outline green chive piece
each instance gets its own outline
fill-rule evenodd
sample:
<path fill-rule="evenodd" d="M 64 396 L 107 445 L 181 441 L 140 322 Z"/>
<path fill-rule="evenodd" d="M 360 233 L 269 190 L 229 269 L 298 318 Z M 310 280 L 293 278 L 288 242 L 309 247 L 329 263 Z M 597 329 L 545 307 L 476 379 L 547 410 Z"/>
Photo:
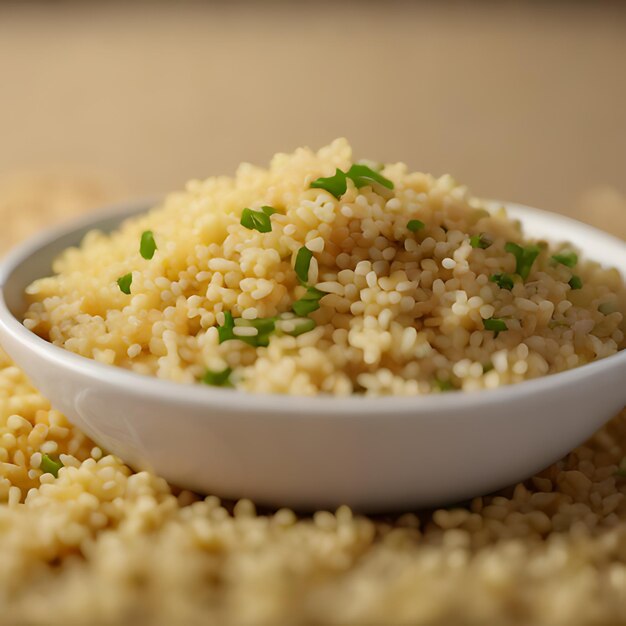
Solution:
<path fill-rule="evenodd" d="M 347 179 L 350 178 L 358 189 L 376 182 L 377 183 L 389 189 L 394 189 L 393 182 L 383 176 L 378 172 L 364 164 L 353 164 L 346 173 L 337 168 L 335 174 L 330 177 L 321 177 L 312 182 L 310 188 L 320 188 L 325 190 L 332 194 L 335 198 L 339 199 L 347 191 Z"/>
<path fill-rule="evenodd" d="M 339 199 L 347 191 L 347 181 L 346 174 L 341 170 L 337 168 L 335 174 L 330 177 L 321 177 L 317 179 L 310 184 L 310 188 L 320 188 L 325 190 L 332 194 L 335 198 Z"/>
<path fill-rule="evenodd" d="M 306 283 L 308 280 L 308 274 L 311 260 L 314 253 L 304 246 L 297 251 L 297 253 L 294 268 L 299 279 L 302 283 Z"/>
<path fill-rule="evenodd" d="M 489 277 L 489 281 L 495 283 L 502 289 L 512 290 L 514 283 L 514 277 L 510 274 L 504 273 L 495 274 Z"/>
<path fill-rule="evenodd" d="M 218 326 L 218 335 L 220 344 L 228 340 L 236 338 L 233 332 L 234 326 L 234 321 L 232 313 L 233 312 L 227 311 L 224 314 L 224 323 L 222 326 Z"/>
<path fill-rule="evenodd" d="M 129 273 L 117 279 L 117 283 L 121 291 L 125 294 L 129 295 L 131 292 L 131 287 L 133 276 L 132 278 L 132 273 Z"/>
<path fill-rule="evenodd" d="M 319 300 L 326 294 L 314 287 L 308 287 L 303 297 L 293 303 L 292 308 L 293 312 L 303 317 L 319 309 L 320 305 Z"/>
<path fill-rule="evenodd" d="M 485 330 L 494 331 L 496 338 L 500 332 L 508 330 L 508 327 L 503 319 L 495 318 L 483 319 L 483 323 Z"/>
<path fill-rule="evenodd" d="M 279 211 L 273 207 L 266 205 L 261 207 L 261 211 L 267 215 L 267 216 L 271 216 Z"/>
<path fill-rule="evenodd" d="M 237 327 L 252 327 L 257 329 L 259 335 L 270 333 L 274 330 L 276 318 L 274 317 L 270 317 L 266 318 L 259 318 L 251 320 L 240 318 L 235 319 L 233 324 Z"/>
<path fill-rule="evenodd" d="M 488 362 L 482 365 L 483 373 L 484 374 L 485 374 L 494 369 L 494 366 L 492 362 L 490 361 L 488 361 Z"/>
<path fill-rule="evenodd" d="M 312 330 L 316 327 L 316 322 L 310 318 L 303 317 L 289 320 L 283 320 L 279 328 L 284 333 L 295 337 Z M 287 331 L 285 327 L 290 328 Z"/>
<path fill-rule="evenodd" d="M 421 229 L 425 228 L 425 224 L 421 221 L 417 219 L 411 219 L 407 224 L 407 229 L 412 232 L 416 232 Z"/>
<path fill-rule="evenodd" d="M 58 475 L 59 470 L 63 467 L 63 463 L 59 460 L 55 460 L 46 454 L 42 454 L 42 459 L 40 465 L 40 469 L 45 473 L 52 474 L 55 478 L 59 476 Z"/>
<path fill-rule="evenodd" d="M 455 387 L 451 380 L 447 379 L 440 379 L 438 378 L 434 380 L 435 387 L 441 392 L 446 392 L 455 390 Z"/>
<path fill-rule="evenodd" d="M 300 316 L 305 316 L 319 309 L 321 304 L 316 300 L 298 300 L 293 303 L 292 308 L 293 312 Z"/>
<path fill-rule="evenodd" d="M 223 370 L 215 372 L 207 369 L 204 375 L 201 380 L 202 383 L 212 386 L 225 387 L 233 387 L 232 383 L 230 380 L 230 376 L 232 372 L 231 368 L 228 367 Z"/>
<path fill-rule="evenodd" d="M 540 252 L 540 247 L 536 245 L 530 245 L 526 247 L 522 247 L 515 243 L 511 242 L 507 242 L 505 245 L 505 250 L 515 256 L 516 262 L 516 273 L 521 276 L 523 280 L 527 279 L 533 264 Z"/>
<path fill-rule="evenodd" d="M 263 211 L 255 211 L 248 208 L 244 208 L 241 215 L 240 224 L 251 230 L 256 230 L 261 233 L 271 232 L 272 228 L 271 224 L 270 215 Z"/>
<path fill-rule="evenodd" d="M 578 255 L 574 252 L 565 252 L 556 254 L 551 257 L 554 261 L 570 268 L 572 268 L 576 265 L 578 261 Z"/>
<path fill-rule="evenodd" d="M 154 255 L 157 248 L 153 232 L 149 230 L 143 232 L 141 237 L 140 246 L 140 253 L 143 258 L 148 260 L 152 259 Z"/>
<path fill-rule="evenodd" d="M 242 318 L 233 319 L 232 312 L 228 311 L 225 314 L 224 324 L 217 327 L 219 340 L 220 344 L 229 340 L 239 340 L 253 347 L 265 347 L 269 345 L 269 338 L 275 327 L 276 318 L 261 318 L 254 320 L 245 320 Z M 239 336 L 234 333 L 235 326 L 248 326 L 256 328 L 258 332 L 256 336 Z"/>
<path fill-rule="evenodd" d="M 582 281 L 580 277 L 576 275 L 573 275 L 569 281 L 568 283 L 572 290 L 576 290 L 581 289 L 583 285 Z"/>
<path fill-rule="evenodd" d="M 476 248 L 485 249 L 490 247 L 494 243 L 491 237 L 485 233 L 479 233 L 481 234 L 470 236 L 470 244 L 472 248 Z"/>
<path fill-rule="evenodd" d="M 393 182 L 383 176 L 378 172 L 363 164 L 353 164 L 345 175 L 352 180 L 357 188 L 369 185 L 373 182 L 375 182 L 389 189 L 393 189 L 394 187 Z"/>

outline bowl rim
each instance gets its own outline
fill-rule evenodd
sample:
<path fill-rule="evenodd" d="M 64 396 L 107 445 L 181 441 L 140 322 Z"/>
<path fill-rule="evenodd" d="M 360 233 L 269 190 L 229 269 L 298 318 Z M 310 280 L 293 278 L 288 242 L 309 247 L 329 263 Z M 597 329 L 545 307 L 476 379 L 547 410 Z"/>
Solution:
<path fill-rule="evenodd" d="M 615 354 L 568 370 L 492 389 L 469 391 L 458 390 L 445 393 L 414 396 L 389 396 L 373 397 L 360 395 L 342 396 L 317 395 L 313 396 L 255 393 L 196 384 L 187 384 L 137 373 L 114 365 L 105 364 L 69 351 L 45 340 L 26 328 L 11 312 L 5 299 L 4 286 L 15 271 L 33 255 L 51 245 L 59 238 L 92 226 L 96 228 L 106 220 L 123 219 L 146 212 L 158 204 L 159 197 L 117 203 L 68 221 L 29 238 L 10 251 L 0 263 L 0 328 L 31 353 L 44 360 L 51 361 L 59 368 L 121 388 L 133 395 L 142 394 L 182 404 L 209 405 L 213 408 L 248 410 L 252 412 L 293 417 L 319 412 L 320 417 L 357 414 L 361 417 L 388 418 L 391 413 L 427 416 L 464 408 L 470 403 L 474 406 L 501 404 L 518 398 L 576 385 L 590 376 L 599 376 L 608 371 L 621 366 L 626 370 L 626 348 Z M 512 202 L 486 201 L 490 205 L 530 213 L 542 218 L 585 229 L 596 237 L 602 238 L 610 245 L 626 246 L 620 239 L 569 217 Z M 302 401 L 306 398 L 307 408 L 303 411 Z"/>

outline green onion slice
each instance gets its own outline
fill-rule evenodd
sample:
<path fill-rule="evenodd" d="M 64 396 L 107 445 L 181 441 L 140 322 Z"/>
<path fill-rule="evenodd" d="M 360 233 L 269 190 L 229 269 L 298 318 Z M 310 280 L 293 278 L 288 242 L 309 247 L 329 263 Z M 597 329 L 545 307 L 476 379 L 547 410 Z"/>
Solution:
<path fill-rule="evenodd" d="M 224 313 L 225 319 L 223 325 L 217 327 L 218 331 L 219 344 L 229 340 L 239 340 L 253 347 L 265 347 L 269 345 L 269 338 L 275 327 L 276 318 L 261 318 L 254 320 L 246 320 L 242 318 L 233 319 L 232 312 L 228 311 Z M 253 336 L 239 336 L 234 333 L 234 327 L 248 326 L 256 328 L 258 332 Z"/>
<path fill-rule="evenodd" d="M 312 330 L 317 326 L 313 319 L 305 317 L 301 317 L 297 318 L 279 320 L 277 327 L 282 333 L 293 336 L 295 337 Z"/>
<path fill-rule="evenodd" d="M 207 369 L 204 375 L 200 381 L 204 383 L 211 386 L 226 387 L 233 387 L 232 383 L 230 380 L 230 376 L 232 372 L 231 368 L 228 367 L 223 370 L 215 372 Z"/>
<path fill-rule="evenodd" d="M 234 327 L 234 321 L 232 313 L 229 311 L 224 312 L 224 324 L 218 327 L 218 335 L 220 344 L 228 340 L 235 338 L 233 331 Z"/>
<path fill-rule="evenodd" d="M 315 287 L 308 287 L 304 295 L 298 300 L 293 303 L 292 308 L 293 312 L 300 316 L 305 316 L 319 309 L 320 305 L 319 300 L 326 294 Z"/>
<path fill-rule="evenodd" d="M 308 274 L 311 260 L 314 253 L 304 246 L 298 250 L 294 268 L 299 279 L 302 283 L 306 283 L 308 280 Z"/>
<path fill-rule="evenodd" d="M 43 472 L 51 474 L 56 478 L 58 475 L 59 470 L 63 467 L 63 463 L 59 460 L 55 460 L 46 454 L 43 454 L 42 459 L 40 464 L 40 468 Z"/>
<path fill-rule="evenodd" d="M 271 232 L 272 228 L 270 218 L 270 214 L 262 210 L 260 211 L 255 211 L 248 208 L 244 208 L 241 215 L 240 224 L 251 230 L 256 230 L 261 233 Z"/>
<path fill-rule="evenodd" d="M 425 228 L 425 224 L 421 221 L 417 219 L 411 219 L 407 224 L 407 229 L 412 232 L 416 232 L 421 229 Z"/>
<path fill-rule="evenodd" d="M 494 331 L 496 337 L 500 332 L 508 330 L 508 327 L 503 319 L 495 318 L 490 318 L 488 319 L 484 319 L 483 323 L 485 330 Z"/>
<path fill-rule="evenodd" d="M 476 248 L 485 249 L 489 247 L 494 243 L 491 237 L 485 233 L 479 233 L 481 234 L 470 236 L 470 244 L 472 248 Z"/>
<path fill-rule="evenodd" d="M 363 164 L 353 164 L 345 175 L 352 180 L 357 188 L 369 185 L 373 182 L 375 182 L 389 189 L 393 189 L 394 187 L 393 182 L 383 176 L 378 172 Z"/>
<path fill-rule="evenodd" d="M 117 284 L 120 290 L 125 294 L 129 295 L 131 292 L 131 286 L 133 278 L 131 273 L 129 273 L 117 279 Z"/>
<path fill-rule="evenodd" d="M 157 248 L 153 232 L 149 230 L 143 232 L 141 237 L 140 246 L 140 253 L 143 258 L 148 260 L 152 259 L 154 255 Z"/>
<path fill-rule="evenodd" d="M 312 188 L 320 188 L 325 190 L 332 194 L 335 198 L 339 199 L 347 190 L 347 183 L 346 174 L 341 170 L 337 168 L 335 174 L 330 177 L 321 177 L 312 182 L 310 186 Z"/>
<path fill-rule="evenodd" d="M 578 255 L 574 252 L 561 252 L 563 253 L 556 254 L 551 257 L 556 262 L 566 266 L 572 268 L 576 265 L 578 261 Z"/>
<path fill-rule="evenodd" d="M 267 216 L 271 216 L 279 211 L 273 207 L 266 205 L 261 207 L 261 211 L 267 215 Z"/>
<path fill-rule="evenodd" d="M 344 172 L 337 167 L 334 176 L 326 177 L 320 177 L 311 183 L 311 188 L 320 188 L 325 190 L 332 194 L 335 198 L 339 199 L 347 191 L 347 179 L 350 178 L 358 189 L 376 182 L 377 183 L 389 189 L 394 189 L 393 182 L 383 176 L 378 172 L 364 164 L 353 164 L 347 172 Z"/>
<path fill-rule="evenodd" d="M 572 290 L 576 290 L 581 289 L 583 285 L 582 281 L 580 277 L 576 275 L 573 275 L 569 281 L 568 283 Z"/>
<path fill-rule="evenodd" d="M 521 276 L 523 280 L 527 279 L 533 264 L 540 252 L 540 247 L 536 245 L 531 245 L 524 247 L 512 242 L 507 242 L 505 245 L 505 250 L 510 253 L 513 254 L 516 260 L 516 273 Z"/>
<path fill-rule="evenodd" d="M 496 283 L 499 287 L 503 289 L 512 290 L 514 283 L 514 277 L 510 274 L 504 273 L 494 274 L 495 275 L 490 276 L 489 281 Z"/>

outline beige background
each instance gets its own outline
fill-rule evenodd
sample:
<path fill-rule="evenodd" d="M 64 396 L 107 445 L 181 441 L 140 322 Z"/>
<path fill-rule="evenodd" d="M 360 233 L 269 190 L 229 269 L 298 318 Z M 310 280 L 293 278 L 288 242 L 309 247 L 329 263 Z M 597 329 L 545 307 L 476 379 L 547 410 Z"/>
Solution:
<path fill-rule="evenodd" d="M 264 163 L 275 152 L 306 144 L 316 147 L 341 134 L 351 139 L 358 156 L 381 160 L 405 160 L 413 167 L 438 173 L 449 172 L 481 194 L 520 201 L 578 215 L 626 234 L 626 3 L 368 2 L 286 3 L 52 3 L 0 3 L 0 186 L 15 185 L 17 171 L 37 172 L 38 179 L 27 184 L 41 185 L 41 175 L 51 171 L 84 178 L 107 191 L 93 195 L 94 202 L 110 196 L 138 195 L 180 187 L 187 178 L 232 172 L 241 159 Z M 19 219 L 16 213 L 5 214 L 3 219 Z"/>

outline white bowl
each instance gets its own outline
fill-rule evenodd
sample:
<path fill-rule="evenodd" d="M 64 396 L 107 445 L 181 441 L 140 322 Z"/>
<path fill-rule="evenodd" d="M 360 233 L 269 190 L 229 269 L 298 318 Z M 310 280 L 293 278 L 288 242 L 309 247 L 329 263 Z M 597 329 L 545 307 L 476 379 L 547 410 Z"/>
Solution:
<path fill-rule="evenodd" d="M 28 241 L 8 256 L 0 268 L 0 340 L 3 347 L 53 405 L 106 450 L 118 455 L 134 468 L 150 468 L 175 485 L 230 498 L 247 497 L 265 505 L 312 509 L 347 504 L 358 510 L 381 511 L 450 503 L 495 490 L 523 479 L 549 465 L 584 440 L 626 405 L 626 351 L 569 371 L 498 389 L 473 393 L 455 392 L 425 397 L 346 398 L 257 395 L 199 385 L 189 386 L 140 375 L 81 357 L 44 341 L 21 325 L 25 287 L 35 279 L 51 273 L 51 261 L 66 247 L 77 244 L 90 228 L 113 229 L 123 217 L 148 209 L 152 204 L 140 203 L 93 215 Z M 526 234 L 552 240 L 567 240 L 583 249 L 588 257 L 626 272 L 626 243 L 564 216 L 506 203 L 511 216 L 522 219 Z"/>

